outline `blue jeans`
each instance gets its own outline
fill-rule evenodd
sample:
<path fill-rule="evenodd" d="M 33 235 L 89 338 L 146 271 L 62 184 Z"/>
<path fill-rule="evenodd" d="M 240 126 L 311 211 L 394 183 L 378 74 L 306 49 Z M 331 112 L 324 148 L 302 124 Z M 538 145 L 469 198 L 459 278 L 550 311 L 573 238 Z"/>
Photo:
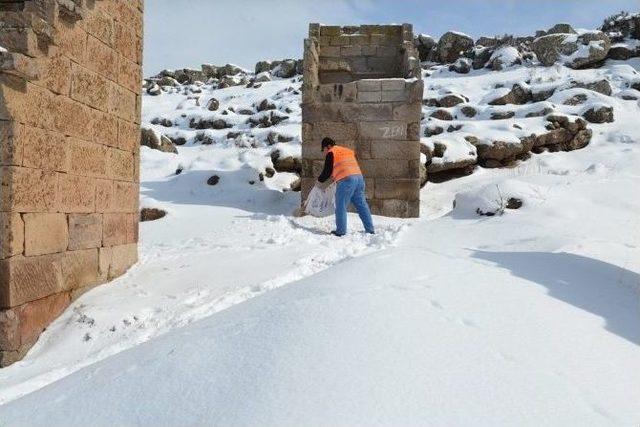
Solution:
<path fill-rule="evenodd" d="M 365 182 L 362 175 L 351 175 L 339 181 L 337 184 L 335 200 L 336 233 L 340 235 L 346 234 L 347 228 L 347 207 L 350 201 L 355 206 L 366 232 L 373 233 L 374 229 L 370 210 L 365 197 Z"/>

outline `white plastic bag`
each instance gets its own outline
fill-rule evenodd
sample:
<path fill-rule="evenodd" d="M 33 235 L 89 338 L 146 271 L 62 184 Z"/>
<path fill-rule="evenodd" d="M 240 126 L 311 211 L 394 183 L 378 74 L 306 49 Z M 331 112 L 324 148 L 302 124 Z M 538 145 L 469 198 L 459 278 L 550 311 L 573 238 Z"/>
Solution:
<path fill-rule="evenodd" d="M 324 190 L 317 186 L 314 186 L 310 192 L 305 203 L 304 209 L 307 214 L 317 217 L 326 217 L 334 214 L 335 210 L 335 200 L 336 184 L 334 183 Z"/>

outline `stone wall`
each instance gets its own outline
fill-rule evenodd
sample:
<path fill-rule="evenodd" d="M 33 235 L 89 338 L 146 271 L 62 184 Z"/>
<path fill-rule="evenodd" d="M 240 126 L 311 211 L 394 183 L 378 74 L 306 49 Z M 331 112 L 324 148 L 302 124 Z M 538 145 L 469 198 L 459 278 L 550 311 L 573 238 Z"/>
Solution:
<path fill-rule="evenodd" d="M 331 137 L 339 144 L 355 150 L 367 184 L 367 197 L 374 214 L 396 217 L 419 217 L 420 163 L 420 121 L 423 86 L 417 52 L 415 50 L 411 25 L 369 25 L 341 27 L 311 24 L 304 46 L 304 64 L 302 150 L 302 201 L 306 198 L 322 168 L 324 155 L 319 144 L 324 137 Z"/>
<path fill-rule="evenodd" d="M 140 104 L 143 0 L 12 0 L 0 2 L 0 45 L 8 50 L 0 54 L 0 364 L 4 366 L 22 357 L 43 330 L 72 300 L 91 287 L 121 275 L 137 260 L 139 172 Z"/>

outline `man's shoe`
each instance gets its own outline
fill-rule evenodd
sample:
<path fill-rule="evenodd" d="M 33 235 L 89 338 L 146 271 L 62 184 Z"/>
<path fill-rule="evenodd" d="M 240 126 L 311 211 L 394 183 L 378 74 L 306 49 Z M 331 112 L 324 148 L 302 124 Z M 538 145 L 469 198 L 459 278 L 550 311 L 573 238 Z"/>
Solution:
<path fill-rule="evenodd" d="M 333 232 L 332 230 L 330 234 L 335 236 L 338 237 L 342 237 L 346 234 L 339 234 L 335 229 Z"/>

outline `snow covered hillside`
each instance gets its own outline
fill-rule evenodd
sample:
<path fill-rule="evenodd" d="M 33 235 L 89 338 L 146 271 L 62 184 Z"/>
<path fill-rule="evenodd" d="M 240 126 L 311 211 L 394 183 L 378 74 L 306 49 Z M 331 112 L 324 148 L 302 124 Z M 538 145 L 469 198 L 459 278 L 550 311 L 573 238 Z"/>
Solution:
<path fill-rule="evenodd" d="M 599 57 L 602 44 L 586 31 L 563 28 L 538 38 L 576 44 L 576 50 L 544 67 L 535 43 L 468 48 L 487 59 L 479 68 L 467 57 L 444 61 L 448 53 L 419 36 L 425 86 L 422 123 L 424 172 L 420 220 L 375 217 L 377 235 L 364 235 L 356 215 L 349 216 L 350 235 L 339 239 L 329 235 L 334 218 L 293 217 L 299 202 L 301 126 L 299 62 L 257 63 L 257 74 L 230 66 L 164 73 L 145 82 L 141 160 L 141 207 L 165 210 L 165 217 L 141 224 L 141 260 L 126 275 L 79 298 L 48 328 L 24 360 L 0 371 L 0 424 L 5 425 L 546 425 L 637 425 L 640 421 L 640 117 L 640 57 L 598 59 L 593 67 L 572 67 L 586 55 Z M 635 49 L 634 27 L 606 48 Z M 454 32 L 451 43 L 469 43 Z"/>

